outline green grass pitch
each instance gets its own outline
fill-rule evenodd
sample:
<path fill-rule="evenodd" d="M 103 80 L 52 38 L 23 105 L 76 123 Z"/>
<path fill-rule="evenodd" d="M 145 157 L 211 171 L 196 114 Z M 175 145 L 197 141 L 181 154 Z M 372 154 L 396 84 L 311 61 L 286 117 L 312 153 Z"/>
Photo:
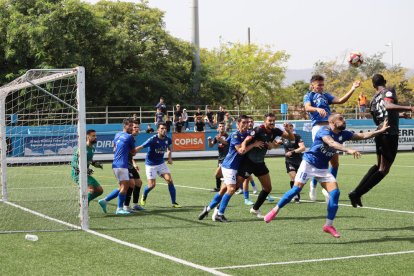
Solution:
<path fill-rule="evenodd" d="M 342 235 L 338 240 L 321 231 L 326 217 L 326 204 L 322 202 L 323 195 L 318 190 L 318 203 L 304 201 L 300 204 L 289 203 L 269 225 L 249 214 L 249 206 L 243 205 L 243 195 L 234 195 L 225 214 L 232 222 L 223 224 L 213 222 L 210 215 L 200 222 L 197 217 L 203 206 L 210 202 L 214 194 L 209 191 L 216 184 L 213 175 L 217 160 L 177 160 L 170 167 L 177 190 L 177 202 L 183 205 L 183 209 L 172 209 L 167 187 L 162 179 L 157 179 L 157 187 L 149 194 L 145 211 L 126 217 L 115 216 L 116 199 L 108 205 L 109 213 L 104 215 L 95 200 L 90 205 L 90 226 L 92 230 L 134 244 L 231 275 L 414 275 L 414 192 L 412 182 L 414 163 L 414 153 L 399 153 L 389 175 L 362 200 L 366 208 L 351 208 L 346 195 L 359 181 L 376 159 L 376 155 L 363 155 L 362 159 L 356 161 L 349 156 L 341 156 L 338 182 L 341 190 L 340 205 L 334 225 Z M 83 231 L 60 231 L 62 227 L 56 223 L 0 203 L 0 225 L 7 230 L 28 230 L 35 225 L 56 231 L 34 233 L 40 237 L 37 242 L 26 241 L 23 232 L 0 234 L 0 275 L 119 275 L 123 274 L 140 275 L 208 275 L 206 271 L 191 267 L 120 244 Z M 41 172 L 42 177 L 23 177 L 18 189 L 9 188 L 10 198 L 19 204 L 71 223 L 77 223 L 76 212 L 76 186 L 70 182 L 70 166 L 61 166 L 52 170 L 46 166 L 18 168 L 21 175 L 31 175 L 24 172 L 32 171 Z M 284 158 L 267 158 L 273 186 L 272 196 L 279 197 L 289 189 L 289 180 L 285 170 Z M 103 171 L 96 169 L 94 176 L 104 186 L 104 196 L 117 186 L 109 164 L 105 164 Z M 261 208 L 265 214 L 276 204 L 267 202 Z M 308 199 L 309 182 L 302 191 L 302 199 Z M 144 163 L 140 162 L 141 176 L 145 185 Z M 256 196 L 251 193 L 251 199 L 255 201 Z M 393 252 L 401 252 L 395 255 L 386 255 Z M 374 254 L 378 256 L 360 257 Z"/>

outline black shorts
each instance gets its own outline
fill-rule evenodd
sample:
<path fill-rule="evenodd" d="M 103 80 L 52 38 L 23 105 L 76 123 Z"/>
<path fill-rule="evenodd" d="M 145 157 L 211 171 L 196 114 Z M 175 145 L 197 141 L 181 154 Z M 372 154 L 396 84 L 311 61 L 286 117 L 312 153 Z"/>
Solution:
<path fill-rule="evenodd" d="M 249 158 L 245 157 L 242 161 L 237 172 L 238 176 L 242 177 L 246 179 L 252 174 L 253 174 L 257 177 L 259 177 L 265 175 L 269 173 L 269 171 L 265 163 L 256 163 L 252 162 Z"/>
<path fill-rule="evenodd" d="M 382 155 L 388 162 L 393 163 L 395 159 L 398 149 L 398 135 L 379 134 L 381 135 L 375 137 L 376 149 L 377 156 L 378 155 Z"/>
<path fill-rule="evenodd" d="M 287 173 L 291 172 L 292 171 L 297 172 L 300 165 L 300 164 L 293 163 L 288 161 L 285 161 L 286 169 Z"/>
<path fill-rule="evenodd" d="M 134 168 L 130 169 L 128 169 L 129 177 L 131 179 L 140 179 L 140 176 L 138 171 Z"/>

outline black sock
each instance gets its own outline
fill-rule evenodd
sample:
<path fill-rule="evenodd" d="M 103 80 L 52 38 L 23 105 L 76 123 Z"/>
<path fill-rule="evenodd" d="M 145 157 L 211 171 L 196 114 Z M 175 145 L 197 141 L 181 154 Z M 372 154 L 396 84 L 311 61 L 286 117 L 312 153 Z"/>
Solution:
<path fill-rule="evenodd" d="M 132 192 L 133 192 L 133 188 L 128 188 L 128 189 L 125 200 L 124 204 L 125 206 L 129 206 L 131 198 Z"/>
<path fill-rule="evenodd" d="M 294 181 L 290 181 L 290 188 L 292 188 L 294 184 Z"/>
<path fill-rule="evenodd" d="M 385 176 L 382 172 L 378 171 L 377 171 L 366 181 L 364 186 L 361 188 L 360 193 L 361 196 L 365 194 L 369 191 L 381 181 Z"/>
<path fill-rule="evenodd" d="M 362 190 L 366 182 L 372 175 L 378 171 L 378 167 L 377 165 L 373 165 L 364 176 L 361 180 L 357 187 L 354 190 L 354 191 L 357 195 L 362 196 L 361 190 Z"/>
<path fill-rule="evenodd" d="M 133 190 L 133 203 L 136 204 L 138 203 L 140 191 L 141 187 L 135 186 Z"/>
<path fill-rule="evenodd" d="M 259 210 L 259 209 L 266 199 L 269 194 L 270 193 L 263 191 L 265 190 L 261 190 L 261 192 L 259 194 L 258 198 L 255 203 L 253 207 L 254 210 Z"/>
<path fill-rule="evenodd" d="M 220 189 L 221 185 L 221 178 L 220 177 L 216 177 L 216 188 L 219 189 Z"/>

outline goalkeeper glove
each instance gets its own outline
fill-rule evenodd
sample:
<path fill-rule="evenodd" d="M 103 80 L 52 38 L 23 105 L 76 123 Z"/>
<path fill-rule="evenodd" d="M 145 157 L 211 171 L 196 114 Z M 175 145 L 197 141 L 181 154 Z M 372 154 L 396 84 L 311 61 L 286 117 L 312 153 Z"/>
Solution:
<path fill-rule="evenodd" d="M 93 166 L 97 168 L 103 169 L 103 164 L 99 162 L 95 161 L 94 161 L 90 164 Z"/>

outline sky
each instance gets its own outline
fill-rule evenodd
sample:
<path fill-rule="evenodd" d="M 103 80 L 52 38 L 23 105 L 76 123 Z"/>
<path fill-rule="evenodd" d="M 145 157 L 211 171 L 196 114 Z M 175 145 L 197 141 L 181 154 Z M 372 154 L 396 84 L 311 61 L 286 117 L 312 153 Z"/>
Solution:
<path fill-rule="evenodd" d="M 235 42 L 247 43 L 247 31 L 250 26 L 251 33 L 251 42 L 260 45 L 269 45 L 275 50 L 285 50 L 290 56 L 287 66 L 288 69 L 305 69 L 312 68 L 315 62 L 336 60 L 340 63 L 344 62 L 349 52 L 354 51 L 359 51 L 368 56 L 378 53 L 384 52 L 383 61 L 388 64 L 395 63 L 407 68 L 414 68 L 414 35 L 412 18 L 414 10 L 414 1 L 410 0 L 286 0 L 199 0 L 199 17 L 200 47 L 211 49 L 219 47 L 220 43 Z M 166 30 L 172 35 L 186 41 L 192 41 L 192 12 L 193 0 L 148 0 L 149 6 L 165 11 L 165 18 Z M 98 1 L 88 0 L 93 3 Z"/>

